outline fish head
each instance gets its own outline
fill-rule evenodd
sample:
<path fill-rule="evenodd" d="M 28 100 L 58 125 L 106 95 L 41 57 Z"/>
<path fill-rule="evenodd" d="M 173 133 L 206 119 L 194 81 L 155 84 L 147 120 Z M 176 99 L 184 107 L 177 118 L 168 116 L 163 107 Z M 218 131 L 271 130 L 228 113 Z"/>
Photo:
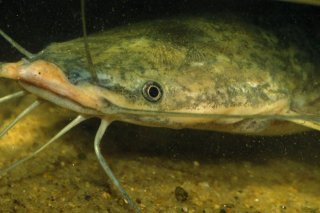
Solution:
<path fill-rule="evenodd" d="M 171 113 L 182 113 L 184 117 L 188 117 L 188 113 L 202 113 L 209 112 L 212 105 L 212 89 L 215 84 L 213 80 L 214 76 L 211 72 L 205 72 L 214 66 L 205 58 L 195 61 L 189 61 L 188 55 L 191 50 L 181 45 L 175 45 L 168 41 L 158 40 L 147 36 L 143 36 L 121 39 L 114 42 L 102 53 L 96 55 L 93 50 L 94 66 L 98 74 L 99 84 L 103 91 L 103 98 L 107 105 L 99 110 L 107 114 L 110 109 L 110 105 L 115 106 L 119 112 L 123 112 L 125 115 L 122 119 L 128 120 L 128 113 L 134 115 L 135 119 L 143 119 L 142 113 L 146 115 L 150 114 L 152 118 L 146 116 L 150 120 L 158 120 L 170 119 L 166 116 Z"/>
<path fill-rule="evenodd" d="M 158 117 L 157 113 L 176 112 L 185 112 L 198 110 L 201 104 L 197 103 L 197 95 L 205 90 L 208 85 L 208 80 L 205 75 L 198 75 L 201 70 L 201 62 L 193 67 L 186 63 L 186 55 L 187 49 L 173 45 L 168 42 L 154 40 L 143 36 L 120 39 L 112 42 L 112 38 L 109 34 L 90 37 L 90 45 L 94 64 L 93 69 L 97 72 L 98 82 L 93 81 L 83 53 L 83 44 L 81 39 L 62 43 L 52 44 L 30 61 L 22 60 L 16 63 L 10 63 L 2 65 L 0 76 L 18 80 L 24 88 L 42 98 L 59 105 L 81 113 L 90 114 L 106 117 L 116 117 L 115 119 L 125 120 L 140 119 L 136 114 L 150 113 L 154 117 Z M 95 46 L 95 40 L 103 39 L 110 40 L 106 46 L 100 45 Z"/>

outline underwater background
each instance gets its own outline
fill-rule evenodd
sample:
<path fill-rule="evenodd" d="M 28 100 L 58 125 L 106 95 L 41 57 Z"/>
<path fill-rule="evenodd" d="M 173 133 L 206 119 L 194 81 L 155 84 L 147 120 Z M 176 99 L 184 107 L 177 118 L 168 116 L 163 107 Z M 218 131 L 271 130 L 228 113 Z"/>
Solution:
<path fill-rule="evenodd" d="M 109 127 L 102 142 L 103 153 L 118 179 L 144 212 L 304 212 L 311 213 L 320 212 L 320 133 L 313 131 L 289 136 L 269 137 L 245 136 L 193 130 L 175 130 L 143 127 L 116 122 Z M 98 119 L 92 119 L 76 127 L 37 156 L 0 178 L 0 212 L 128 212 L 128 207 L 108 180 L 97 161 L 93 148 L 93 140 L 98 124 Z M 224 12 L 242 15 L 255 15 L 258 19 L 267 17 L 279 26 L 289 24 L 301 26 L 310 37 L 320 40 L 320 7 L 265 1 L 197 1 L 185 0 L 173 1 L 91 1 L 86 3 L 88 33 L 107 30 L 113 27 L 148 20 L 178 15 Z M 78 1 L 2 1 L 0 3 L 0 27 L 30 52 L 39 52 L 51 42 L 65 41 L 82 36 L 80 6 Z M 36 149 L 39 145 L 44 143 L 76 116 L 73 112 L 46 103 L 22 120 L 6 135 L 0 139 L 0 168 L 5 167 Z M 11 121 L 35 99 L 32 95 L 0 105 L 0 126 L 3 127 Z M 0 39 L 0 61 L 18 61 L 22 56 L 3 39 Z M 0 97 L 19 90 L 19 86 L 14 82 L 0 79 Z"/>

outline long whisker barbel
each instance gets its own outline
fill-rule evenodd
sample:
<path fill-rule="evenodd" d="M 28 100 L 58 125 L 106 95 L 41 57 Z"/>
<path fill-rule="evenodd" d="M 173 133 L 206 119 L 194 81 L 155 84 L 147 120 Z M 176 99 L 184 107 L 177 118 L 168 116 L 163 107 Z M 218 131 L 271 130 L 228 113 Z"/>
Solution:
<path fill-rule="evenodd" d="M 8 167 L 4 169 L 0 170 L 0 176 L 1 176 L 8 172 L 12 170 L 19 165 L 26 161 L 30 159 L 39 153 L 52 143 L 58 139 L 72 128 L 74 127 L 83 121 L 88 119 L 80 115 L 78 116 L 66 126 L 61 130 L 53 137 L 47 142 L 39 147 L 36 151 L 33 152 L 29 155 L 15 162 Z"/>
<path fill-rule="evenodd" d="M 14 127 L 16 123 L 20 121 L 22 119 L 33 110 L 38 106 L 39 106 L 41 102 L 37 100 L 35 101 L 23 111 L 7 126 L 2 130 L 0 132 L 0 138 L 5 134 L 13 127 Z"/>
<path fill-rule="evenodd" d="M 5 96 L 1 98 L 0 99 L 0 103 L 2 103 L 13 99 L 16 98 L 20 97 L 26 94 L 25 91 L 20 91 L 13 93 Z"/>
<path fill-rule="evenodd" d="M 94 142 L 94 147 L 96 155 L 100 164 L 111 181 L 120 192 L 124 198 L 135 212 L 140 213 L 140 210 L 134 201 L 130 197 L 129 195 L 117 179 L 110 168 L 110 167 L 104 158 L 101 152 L 100 145 L 103 136 L 106 130 L 110 123 L 105 120 L 101 120 L 101 123 L 95 137 Z M 21 164 L 27 161 L 42 151 L 47 147 L 66 133 L 71 129 L 83 121 L 87 119 L 87 118 L 79 114 L 77 117 L 61 130 L 53 137 L 49 141 L 42 145 L 37 149 L 29 155 L 15 162 L 8 167 L 4 169 L 0 170 L 0 176 L 2 176 L 8 172 L 12 170 Z M 15 121 L 11 123 L 16 123 Z M 14 119 L 17 120 L 19 119 Z"/>
<path fill-rule="evenodd" d="M 0 28 L 0 35 L 6 40 L 16 49 L 22 54 L 28 58 L 28 59 L 32 59 L 35 55 L 28 51 L 20 45 L 15 41 L 8 35 L 3 31 Z"/>
<path fill-rule="evenodd" d="M 114 185 L 120 192 L 125 200 L 127 201 L 129 206 L 137 213 L 140 213 L 140 210 L 136 203 L 134 202 L 124 188 L 123 188 L 118 180 L 113 173 L 108 164 L 104 158 L 101 153 L 100 144 L 102 138 L 106 130 L 110 123 L 106 120 L 102 119 L 94 140 L 94 146 L 95 152 L 99 162 L 106 174 Z M 87 35 L 86 23 L 85 10 L 85 0 L 81 0 L 81 15 L 83 35 L 84 44 L 84 48 L 86 56 L 88 67 L 92 78 L 95 83 L 99 82 L 96 71 L 94 67 L 90 51 L 89 46 Z"/>
<path fill-rule="evenodd" d="M 135 202 L 134 202 L 115 176 L 109 166 L 104 157 L 102 156 L 100 147 L 100 143 L 103 136 L 106 130 L 110 123 L 110 122 L 107 121 L 102 119 L 94 140 L 94 146 L 95 152 L 99 162 L 103 169 L 114 185 L 120 192 L 125 200 L 127 201 L 129 206 L 137 213 L 140 213 L 140 210 Z"/>

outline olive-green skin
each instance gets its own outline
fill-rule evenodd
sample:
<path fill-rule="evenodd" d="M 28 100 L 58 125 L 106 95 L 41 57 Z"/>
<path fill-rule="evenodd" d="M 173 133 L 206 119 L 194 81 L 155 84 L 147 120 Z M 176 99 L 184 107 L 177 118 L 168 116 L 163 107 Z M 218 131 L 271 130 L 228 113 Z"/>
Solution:
<path fill-rule="evenodd" d="M 264 130 L 271 125 L 262 127 L 237 128 L 235 124 L 243 123 L 244 119 L 214 120 L 199 119 L 188 120 L 188 113 L 211 114 L 209 113 L 236 114 L 288 114 L 292 113 L 319 114 L 320 83 L 319 44 L 305 36 L 302 30 L 290 28 L 286 29 L 272 29 L 266 24 L 256 22 L 252 20 L 226 15 L 222 17 L 181 17 L 150 21 L 117 28 L 89 36 L 88 40 L 95 70 L 99 79 L 98 85 L 109 94 L 104 98 L 106 105 L 97 110 L 107 115 L 111 105 L 115 108 L 123 108 L 143 111 L 166 112 L 177 112 L 184 113 L 184 119 L 172 119 L 164 115 L 148 117 L 120 115 L 114 119 L 122 120 L 145 125 L 179 128 L 184 127 L 206 129 L 215 129 L 221 131 L 264 134 Z M 84 83 L 94 83 L 89 72 L 83 46 L 83 38 L 61 43 L 53 43 L 40 53 L 35 59 L 43 59 L 52 62 L 60 67 L 72 83 L 79 86 Z M 162 88 L 162 96 L 159 101 L 151 102 L 142 95 L 144 84 L 149 81 L 157 82 Z M 232 127 L 221 126 L 216 128 L 217 124 L 232 124 Z"/>

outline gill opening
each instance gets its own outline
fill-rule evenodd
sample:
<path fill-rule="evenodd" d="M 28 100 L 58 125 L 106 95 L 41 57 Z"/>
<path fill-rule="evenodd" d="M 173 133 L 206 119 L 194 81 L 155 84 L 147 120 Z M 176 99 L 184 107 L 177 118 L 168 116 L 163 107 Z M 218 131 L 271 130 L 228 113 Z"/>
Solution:
<path fill-rule="evenodd" d="M 85 0 L 81 0 L 81 14 L 82 26 L 83 34 L 84 48 L 87 61 L 88 68 L 92 76 L 93 81 L 96 83 L 98 83 L 98 77 L 96 71 L 95 71 L 92 59 L 90 52 L 88 40 L 87 35 L 86 23 L 85 8 Z"/>

